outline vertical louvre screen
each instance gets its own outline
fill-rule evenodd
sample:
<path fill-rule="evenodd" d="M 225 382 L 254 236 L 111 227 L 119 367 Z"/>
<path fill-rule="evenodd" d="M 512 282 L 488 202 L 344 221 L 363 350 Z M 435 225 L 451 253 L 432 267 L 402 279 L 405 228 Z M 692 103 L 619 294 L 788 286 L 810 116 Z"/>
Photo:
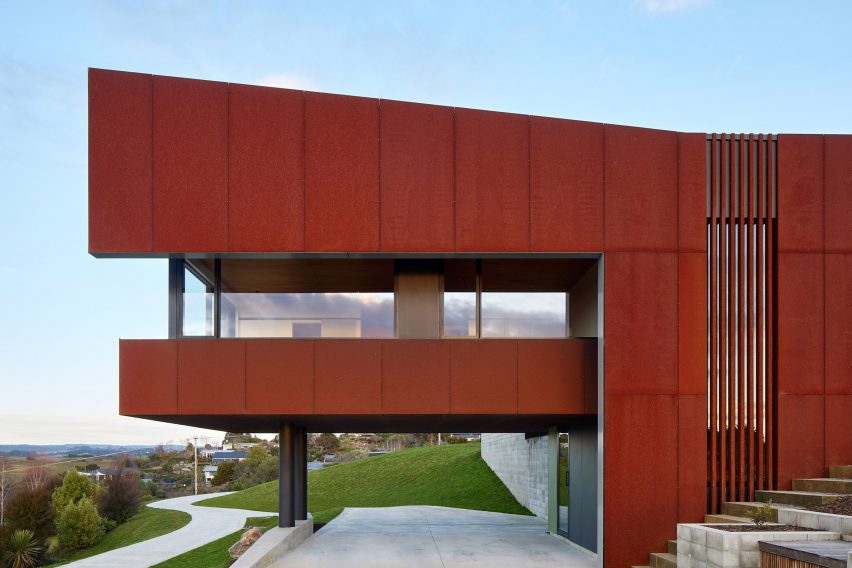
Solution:
<path fill-rule="evenodd" d="M 776 184 L 776 138 L 764 135 L 723 135 L 711 135 L 707 140 L 708 284 L 708 446 L 709 512 L 717 514 L 725 501 L 753 501 L 755 490 L 773 488 L 774 398 L 774 295 Z"/>

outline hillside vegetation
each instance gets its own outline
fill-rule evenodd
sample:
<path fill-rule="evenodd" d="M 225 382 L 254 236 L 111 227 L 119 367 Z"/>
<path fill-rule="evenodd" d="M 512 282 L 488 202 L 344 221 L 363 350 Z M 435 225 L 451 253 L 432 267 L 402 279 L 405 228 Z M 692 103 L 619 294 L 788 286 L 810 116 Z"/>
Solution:
<path fill-rule="evenodd" d="M 308 474 L 308 507 L 317 523 L 327 522 L 345 507 L 378 507 L 408 505 L 432 505 L 529 515 L 529 511 L 519 504 L 505 486 L 481 458 L 479 443 L 421 447 L 333 466 Z M 197 505 L 278 512 L 278 481 L 272 481 L 233 494 L 200 501 Z"/>

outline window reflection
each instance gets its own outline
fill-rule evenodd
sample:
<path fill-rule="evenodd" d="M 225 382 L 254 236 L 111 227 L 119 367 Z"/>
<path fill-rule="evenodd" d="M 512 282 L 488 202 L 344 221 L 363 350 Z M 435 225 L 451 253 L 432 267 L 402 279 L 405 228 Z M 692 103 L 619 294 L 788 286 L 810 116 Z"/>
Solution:
<path fill-rule="evenodd" d="M 475 337 L 477 332 L 476 327 L 476 292 L 445 292 L 443 298 L 444 314 L 444 337 Z"/>
<path fill-rule="evenodd" d="M 394 297 L 392 293 L 222 293 L 222 317 L 222 337 L 327 337 L 350 338 L 392 338 L 394 334 Z"/>
<path fill-rule="evenodd" d="M 212 336 L 214 332 L 214 299 L 213 286 L 203 280 L 192 270 L 185 266 L 184 271 L 183 312 L 182 332 L 184 336 Z"/>
<path fill-rule="evenodd" d="M 566 337 L 566 292 L 483 292 L 481 296 L 481 337 Z"/>
<path fill-rule="evenodd" d="M 557 528 L 559 533 L 567 537 L 569 529 L 569 493 L 570 489 L 569 468 L 569 437 L 568 433 L 559 433 L 558 466 L 557 496 L 558 500 L 558 509 Z"/>

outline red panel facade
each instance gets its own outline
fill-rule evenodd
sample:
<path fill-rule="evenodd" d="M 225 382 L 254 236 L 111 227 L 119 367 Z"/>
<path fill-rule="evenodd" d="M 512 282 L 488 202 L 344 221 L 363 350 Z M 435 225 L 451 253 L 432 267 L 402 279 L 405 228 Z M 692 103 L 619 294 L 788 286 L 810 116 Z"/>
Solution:
<path fill-rule="evenodd" d="M 703 522 L 707 507 L 707 394 L 681 394 L 678 398 L 678 509 L 677 517 L 678 522 Z"/>
<path fill-rule="evenodd" d="M 153 247 L 155 252 L 185 252 L 228 251 L 228 84 L 224 83 L 155 76 L 153 82 Z"/>
<path fill-rule="evenodd" d="M 824 379 L 824 290 L 824 255 L 800 253 L 778 253 L 778 292 L 777 355 L 778 359 L 777 388 L 779 393 L 790 394 L 822 394 L 825 388 Z"/>
<path fill-rule="evenodd" d="M 176 341 L 160 340 L 150 340 L 145 342 L 133 341 L 122 341 L 120 345 L 119 390 L 119 413 L 125 415 L 164 415 L 177 414 L 178 404 L 177 371 L 177 345 Z"/>
<path fill-rule="evenodd" d="M 707 260 L 706 253 L 680 253 L 678 257 L 678 367 L 679 394 L 706 395 L 707 391 Z"/>
<path fill-rule="evenodd" d="M 382 100 L 380 110 L 381 249 L 387 251 L 450 251 L 454 249 L 454 109 L 447 107 Z"/>
<path fill-rule="evenodd" d="M 826 476 L 825 451 L 825 424 L 824 420 L 825 400 L 824 395 L 806 394 L 779 394 L 777 413 L 777 489 L 790 489 L 792 479 L 801 478 L 817 478 Z"/>
<path fill-rule="evenodd" d="M 220 343 L 201 339 L 190 339 L 177 341 L 178 357 L 178 374 L 177 405 L 179 414 L 205 414 L 214 415 L 240 414 L 245 412 L 245 341 L 235 340 Z"/>
<path fill-rule="evenodd" d="M 381 341 L 363 340 L 356 342 L 341 340 L 324 340 L 316 343 L 314 348 L 315 396 L 315 412 L 319 414 L 380 414 L 382 405 L 381 364 Z"/>
<path fill-rule="evenodd" d="M 612 568 L 645 564 L 649 552 L 665 550 L 667 539 L 673 538 L 678 515 L 678 397 L 674 395 L 661 395 L 611 394 L 606 397 L 604 419 L 605 447 L 604 466 L 605 473 L 604 488 L 604 565 Z"/>
<path fill-rule="evenodd" d="M 678 135 L 673 132 L 621 126 L 606 125 L 604 130 L 605 150 L 605 251 L 672 251 L 678 248 Z"/>
<path fill-rule="evenodd" d="M 849 434 L 852 430 L 852 413 L 850 409 L 852 405 L 852 394 L 832 395 L 825 396 L 825 458 L 824 463 L 828 465 L 848 464 L 852 463 L 852 438 Z"/>
<path fill-rule="evenodd" d="M 458 341 L 450 343 L 450 412 L 458 414 L 480 413 L 513 414 L 518 410 L 517 386 L 518 374 L 518 351 L 516 342 L 507 343 L 502 340 L 481 340 L 479 341 Z"/>
<path fill-rule="evenodd" d="M 152 247 L 152 77 L 148 75 L 91 69 L 89 75 L 89 252 L 150 252 Z"/>
<path fill-rule="evenodd" d="M 678 307 L 676 299 L 678 292 L 678 255 L 674 253 L 609 253 L 605 259 L 605 354 L 604 377 L 606 393 L 676 394 L 678 390 Z"/>
<path fill-rule="evenodd" d="M 382 343 L 382 410 L 384 414 L 447 414 L 450 410 L 450 345 L 445 341 L 416 340 L 390 340 Z"/>
<path fill-rule="evenodd" d="M 852 324 L 852 254 L 825 254 L 825 261 L 825 382 L 826 394 L 837 394 L 852 395 Z"/>
<path fill-rule="evenodd" d="M 377 99 L 371 99 L 309 92 L 305 93 L 306 163 L 305 180 L 306 250 L 318 252 L 329 251 L 379 251 L 379 105 Z"/>
<path fill-rule="evenodd" d="M 305 238 L 304 233 L 304 122 L 303 93 L 299 91 L 231 84 L 229 88 L 229 139 L 228 162 L 229 172 L 228 218 L 229 250 L 237 252 L 276 251 L 304 251 Z"/>
<path fill-rule="evenodd" d="M 530 251 L 603 251 L 603 124 L 538 117 L 530 117 Z"/>
<path fill-rule="evenodd" d="M 823 237 L 824 217 L 823 190 L 823 149 L 824 143 L 822 135 L 789 135 L 785 134 L 778 137 L 778 197 L 777 210 L 778 252 L 822 252 L 824 247 Z"/>
<path fill-rule="evenodd" d="M 529 116 L 464 109 L 456 109 L 455 185 L 455 246 L 458 251 L 512 252 L 529 251 Z"/>
<path fill-rule="evenodd" d="M 683 252 L 699 252 L 706 253 L 707 247 L 707 164 L 707 154 L 706 135 L 678 133 L 678 202 L 679 218 L 678 247 Z"/>
<path fill-rule="evenodd" d="M 583 414 L 586 394 L 584 342 L 572 342 L 567 344 L 562 340 L 542 340 L 533 342 L 518 342 L 518 375 L 517 379 L 518 391 L 518 412 L 523 414 L 528 413 L 556 414 Z"/>
<path fill-rule="evenodd" d="M 824 139 L 825 197 L 825 251 L 830 252 L 852 252 L 852 198 L 852 135 L 826 135 Z"/>
<path fill-rule="evenodd" d="M 304 340 L 283 341 L 274 339 L 259 339 L 245 341 L 245 384 L 246 414 L 305 414 L 314 412 L 314 345 L 312 341 Z"/>

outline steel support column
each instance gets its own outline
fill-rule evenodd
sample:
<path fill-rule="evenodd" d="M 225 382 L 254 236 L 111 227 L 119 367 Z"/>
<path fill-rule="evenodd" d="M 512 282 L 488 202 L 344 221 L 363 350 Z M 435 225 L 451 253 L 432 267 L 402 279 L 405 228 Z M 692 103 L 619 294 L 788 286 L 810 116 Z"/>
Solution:
<path fill-rule="evenodd" d="M 306 428 L 297 426 L 294 430 L 294 450 L 293 471 L 294 495 L 294 512 L 296 520 L 303 520 L 307 519 L 307 462 L 306 458 L 307 452 Z"/>
<path fill-rule="evenodd" d="M 294 470 L 295 454 L 294 450 L 295 434 L 295 426 L 291 423 L 285 423 L 280 426 L 279 435 L 279 527 L 295 527 L 295 499 Z"/>

